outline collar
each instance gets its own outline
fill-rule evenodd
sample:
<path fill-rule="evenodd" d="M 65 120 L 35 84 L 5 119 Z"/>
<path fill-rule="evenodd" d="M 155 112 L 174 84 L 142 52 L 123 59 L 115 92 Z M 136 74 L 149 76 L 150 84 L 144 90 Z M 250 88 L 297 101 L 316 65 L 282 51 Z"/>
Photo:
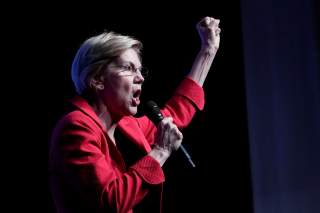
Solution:
<path fill-rule="evenodd" d="M 131 116 L 126 116 L 120 120 L 118 124 L 118 126 L 126 136 L 130 138 L 134 143 L 148 152 L 151 150 L 151 149 L 142 132 L 137 130 L 141 128 L 134 124 L 136 123 L 131 121 Z M 107 130 L 105 126 L 104 126 L 99 118 L 92 108 L 85 99 L 80 96 L 76 96 L 70 100 L 71 104 L 73 105 L 85 114 L 87 115 L 97 123 L 100 128 L 107 134 Z"/>
<path fill-rule="evenodd" d="M 80 96 L 76 96 L 70 100 L 71 104 L 73 105 L 85 114 L 89 116 L 89 117 L 95 121 L 104 132 L 108 132 L 106 131 L 106 127 L 104 126 L 99 118 L 92 108 L 85 99 Z"/>

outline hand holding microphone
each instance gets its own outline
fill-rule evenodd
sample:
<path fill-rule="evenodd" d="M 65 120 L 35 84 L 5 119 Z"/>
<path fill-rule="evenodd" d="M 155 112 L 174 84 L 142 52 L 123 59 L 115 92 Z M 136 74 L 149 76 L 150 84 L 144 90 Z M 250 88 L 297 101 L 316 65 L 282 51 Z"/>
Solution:
<path fill-rule="evenodd" d="M 159 108 L 155 102 L 150 101 L 145 105 L 144 110 L 147 116 L 158 128 L 158 129 L 155 141 L 155 149 L 160 150 L 162 157 L 158 159 L 161 165 L 165 162 L 167 158 L 171 155 L 172 151 L 178 150 L 179 146 L 193 168 L 195 165 L 192 160 L 190 156 L 186 150 L 181 143 L 183 138 L 182 134 L 174 123 L 172 118 L 168 117 L 164 118 Z M 158 154 L 157 152 L 155 153 L 151 153 L 151 157 L 152 156 L 156 158 L 160 156 L 154 156 L 154 154 Z"/>
<path fill-rule="evenodd" d="M 183 138 L 182 134 L 177 127 L 173 122 L 173 118 L 171 117 L 166 117 L 161 120 L 158 125 L 158 129 L 155 140 L 155 144 L 158 148 L 163 149 L 171 154 L 172 151 L 176 151 L 180 146 Z"/>

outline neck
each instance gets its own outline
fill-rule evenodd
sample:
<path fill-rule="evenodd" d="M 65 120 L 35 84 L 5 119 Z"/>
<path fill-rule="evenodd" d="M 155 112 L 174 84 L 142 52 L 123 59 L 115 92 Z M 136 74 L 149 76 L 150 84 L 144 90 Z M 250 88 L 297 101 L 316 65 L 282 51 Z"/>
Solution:
<path fill-rule="evenodd" d="M 111 140 L 115 143 L 114 137 L 114 133 L 115 129 L 116 128 L 118 123 L 121 118 L 118 118 L 112 115 L 105 104 L 103 102 L 101 99 L 97 98 L 96 100 L 91 102 L 90 104 L 92 107 L 94 111 L 102 123 L 105 127 L 107 131 L 107 133 Z"/>

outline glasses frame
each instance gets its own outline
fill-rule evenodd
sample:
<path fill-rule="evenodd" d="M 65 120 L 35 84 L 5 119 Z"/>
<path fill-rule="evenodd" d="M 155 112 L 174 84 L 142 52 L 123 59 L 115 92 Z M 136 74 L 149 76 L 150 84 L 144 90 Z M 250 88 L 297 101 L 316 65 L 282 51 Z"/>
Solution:
<path fill-rule="evenodd" d="M 146 67 L 134 68 L 134 67 L 131 63 L 130 65 L 128 64 L 120 64 L 114 63 L 114 65 L 109 65 L 108 67 L 112 68 L 116 68 L 123 72 L 129 72 L 133 75 L 137 75 L 139 74 L 144 78 L 148 77 L 149 71 Z"/>

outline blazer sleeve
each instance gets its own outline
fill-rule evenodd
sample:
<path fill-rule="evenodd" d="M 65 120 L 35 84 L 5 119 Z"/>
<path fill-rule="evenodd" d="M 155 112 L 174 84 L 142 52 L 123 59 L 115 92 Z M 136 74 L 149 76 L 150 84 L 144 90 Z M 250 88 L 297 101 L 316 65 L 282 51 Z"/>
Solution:
<path fill-rule="evenodd" d="M 186 77 L 181 83 L 176 90 L 171 98 L 167 102 L 161 110 L 162 114 L 166 117 L 168 116 L 173 117 L 173 121 L 179 129 L 185 128 L 191 121 L 197 110 L 203 110 L 205 102 L 204 93 L 203 88 L 190 78 Z M 136 119 L 138 124 L 145 135 L 148 142 L 152 145 L 154 142 L 154 137 L 156 130 L 154 125 L 145 115 L 141 117 Z"/>
<path fill-rule="evenodd" d="M 106 160 L 107 156 L 101 151 L 103 144 L 101 144 L 101 134 L 86 122 L 80 119 L 66 122 L 55 135 L 54 143 L 59 148 L 55 150 L 55 155 L 54 159 L 58 161 L 63 171 L 64 177 L 66 177 L 71 186 L 78 189 L 83 196 L 82 200 L 90 205 L 100 205 L 101 208 L 105 208 L 117 212 L 127 212 L 140 202 L 148 192 L 148 188 L 154 185 L 161 184 L 164 180 L 164 175 L 159 163 L 147 155 L 137 162 L 119 177 L 116 173 L 115 168 L 116 165 L 111 160 Z"/>

